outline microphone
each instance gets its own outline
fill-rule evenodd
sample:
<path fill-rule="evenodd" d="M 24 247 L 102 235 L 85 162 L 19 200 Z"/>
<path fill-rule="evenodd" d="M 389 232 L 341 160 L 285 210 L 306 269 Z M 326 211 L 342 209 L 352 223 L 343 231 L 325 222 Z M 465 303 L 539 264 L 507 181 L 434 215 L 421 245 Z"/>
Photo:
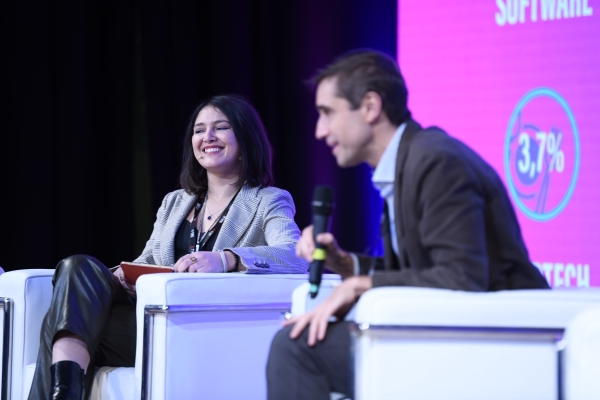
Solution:
<path fill-rule="evenodd" d="M 334 192 L 332 187 L 327 185 L 320 185 L 315 187 L 312 202 L 313 218 L 314 238 L 316 247 L 313 253 L 313 260 L 310 265 L 309 284 L 310 282 L 310 297 L 315 298 L 318 293 L 321 281 L 324 262 L 326 258 L 326 252 L 323 245 L 316 243 L 316 236 L 321 233 L 330 231 L 331 214 L 334 206 Z"/>

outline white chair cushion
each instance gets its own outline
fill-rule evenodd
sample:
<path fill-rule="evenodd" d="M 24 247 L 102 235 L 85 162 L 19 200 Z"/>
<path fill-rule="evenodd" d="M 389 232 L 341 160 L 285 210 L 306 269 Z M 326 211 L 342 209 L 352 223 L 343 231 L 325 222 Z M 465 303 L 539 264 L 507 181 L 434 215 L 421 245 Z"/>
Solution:
<path fill-rule="evenodd" d="M 123 400 L 134 399 L 135 387 L 135 371 L 134 367 L 128 368 L 101 367 L 95 373 L 93 386 L 90 396 L 90 400 Z"/>
<path fill-rule="evenodd" d="M 135 372 L 133 367 L 129 368 L 99 367 L 95 372 L 93 387 L 89 400 L 128 400 L 134 398 L 135 386 Z M 35 372 L 36 364 L 30 364 L 26 366 L 25 377 L 25 381 L 26 387 L 31 387 L 33 376 Z M 27 399 L 27 396 L 24 396 L 23 400 Z"/>
<path fill-rule="evenodd" d="M 28 364 L 25 369 L 24 378 L 23 380 L 24 388 L 27 388 L 26 392 L 25 389 L 23 395 L 23 400 L 25 400 L 28 398 L 29 392 L 30 389 L 32 384 L 33 378 L 35 372 L 36 364 L 34 363 L 32 364 Z"/>

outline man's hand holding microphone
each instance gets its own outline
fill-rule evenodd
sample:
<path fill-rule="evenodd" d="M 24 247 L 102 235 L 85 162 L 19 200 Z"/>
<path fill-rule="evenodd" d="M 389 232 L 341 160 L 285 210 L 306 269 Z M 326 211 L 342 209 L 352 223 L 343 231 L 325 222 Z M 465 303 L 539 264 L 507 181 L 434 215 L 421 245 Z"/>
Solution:
<path fill-rule="evenodd" d="M 324 340 L 330 317 L 335 316 L 341 321 L 361 295 L 372 287 L 372 279 L 368 276 L 354 276 L 354 260 L 349 253 L 339 247 L 333 235 L 329 231 L 329 217 L 333 208 L 333 191 L 330 187 L 318 186 L 313 197 L 313 224 L 304 229 L 296 248 L 297 255 L 311 262 L 310 273 L 311 297 L 315 297 L 321 280 L 323 266 L 334 272 L 339 273 L 344 280 L 325 301 L 308 313 L 294 317 L 284 323 L 285 326 L 295 325 L 289 335 L 293 339 L 298 337 L 307 325 L 309 327 L 308 344 L 312 346 L 316 344 L 317 340 Z"/>

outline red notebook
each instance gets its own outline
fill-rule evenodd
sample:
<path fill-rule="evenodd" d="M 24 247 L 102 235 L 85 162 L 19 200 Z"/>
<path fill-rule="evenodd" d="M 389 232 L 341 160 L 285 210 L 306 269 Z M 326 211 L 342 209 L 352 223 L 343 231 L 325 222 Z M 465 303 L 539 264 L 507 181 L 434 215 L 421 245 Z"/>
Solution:
<path fill-rule="evenodd" d="M 129 262 L 121 262 L 120 265 L 123 271 L 125 279 L 127 282 L 135 284 L 137 280 L 141 275 L 155 273 L 170 273 L 174 271 L 171 267 L 137 263 Z"/>

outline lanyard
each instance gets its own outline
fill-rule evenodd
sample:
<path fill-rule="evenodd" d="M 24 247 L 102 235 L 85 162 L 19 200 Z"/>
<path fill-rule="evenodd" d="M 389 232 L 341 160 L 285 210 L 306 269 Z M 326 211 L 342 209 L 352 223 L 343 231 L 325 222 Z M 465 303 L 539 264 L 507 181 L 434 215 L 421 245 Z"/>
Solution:
<path fill-rule="evenodd" d="M 204 219 L 204 212 L 206 208 L 204 203 L 207 202 L 208 198 L 207 194 L 200 195 L 197 203 L 195 207 L 194 216 L 191 226 L 190 241 L 190 254 L 204 249 L 204 247 L 211 237 L 221 226 L 224 222 L 227 214 L 234 200 L 239 192 L 240 187 L 227 206 L 207 231 L 200 235 L 200 231 L 199 229 L 196 235 L 195 228 L 197 218 L 201 211 L 201 224 Z"/>

